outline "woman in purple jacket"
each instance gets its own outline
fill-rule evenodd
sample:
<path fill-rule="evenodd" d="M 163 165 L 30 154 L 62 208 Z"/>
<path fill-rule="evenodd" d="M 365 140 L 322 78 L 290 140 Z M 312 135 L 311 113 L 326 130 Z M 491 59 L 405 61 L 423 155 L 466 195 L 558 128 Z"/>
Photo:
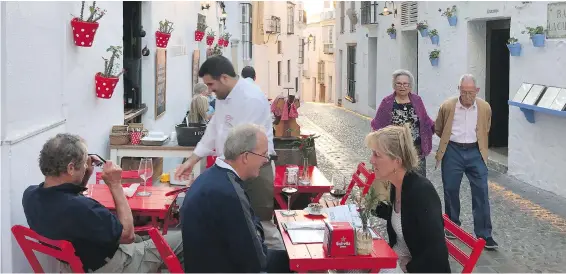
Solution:
<path fill-rule="evenodd" d="M 408 70 L 397 70 L 393 72 L 392 81 L 394 93 L 384 98 L 381 103 L 378 109 L 375 117 L 371 122 L 371 126 L 374 131 L 390 125 L 394 125 L 401 126 L 406 123 L 409 123 L 414 143 L 419 154 L 420 160 L 418 171 L 422 176 L 426 177 L 426 156 L 431 152 L 432 144 L 432 137 L 434 130 L 434 123 L 427 113 L 424 105 L 420 96 L 412 93 L 412 89 L 414 81 L 413 75 Z"/>

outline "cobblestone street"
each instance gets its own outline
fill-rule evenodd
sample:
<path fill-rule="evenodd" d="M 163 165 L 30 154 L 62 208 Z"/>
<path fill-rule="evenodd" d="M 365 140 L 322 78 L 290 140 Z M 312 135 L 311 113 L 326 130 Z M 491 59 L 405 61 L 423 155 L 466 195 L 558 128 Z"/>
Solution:
<path fill-rule="evenodd" d="M 484 251 L 474 271 L 479 273 L 510 272 L 566 272 L 566 210 L 566 199 L 518 181 L 503 174 L 490 170 L 489 183 L 493 232 L 493 236 L 500 246 L 498 251 Z M 329 104 L 306 103 L 301 106 L 299 121 L 302 130 L 322 135 L 316 142 L 316 147 L 319 167 L 329 180 L 333 175 L 350 176 L 360 161 L 369 163 L 370 151 L 364 146 L 364 137 L 370 130 L 370 118 L 352 112 Z M 463 228 L 467 231 L 473 231 L 470 190 L 467 179 L 463 180 L 461 194 L 461 218 Z M 427 159 L 427 176 L 434 184 L 442 200 L 443 193 L 439 170 L 434 170 L 434 157 L 432 152 Z M 461 267 L 452 259 L 452 272 L 461 272 Z M 435 113 L 430 115 L 436 117 Z"/>

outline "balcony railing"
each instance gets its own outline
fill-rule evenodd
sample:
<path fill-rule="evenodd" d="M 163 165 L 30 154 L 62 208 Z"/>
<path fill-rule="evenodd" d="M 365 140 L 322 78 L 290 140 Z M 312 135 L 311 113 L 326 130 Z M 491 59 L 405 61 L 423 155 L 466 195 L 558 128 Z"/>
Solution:
<path fill-rule="evenodd" d="M 326 43 L 325 45 L 324 43 L 323 50 L 324 54 L 334 54 L 334 44 L 332 43 Z"/>
<path fill-rule="evenodd" d="M 274 33 L 276 34 L 281 32 L 281 19 L 278 17 L 272 16 L 271 18 L 266 20 L 266 25 L 265 32 L 268 33 Z"/>

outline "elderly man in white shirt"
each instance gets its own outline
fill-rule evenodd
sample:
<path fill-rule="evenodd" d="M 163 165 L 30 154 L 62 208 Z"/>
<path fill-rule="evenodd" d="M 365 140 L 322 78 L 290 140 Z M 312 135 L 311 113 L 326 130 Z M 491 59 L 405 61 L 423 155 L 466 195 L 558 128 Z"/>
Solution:
<path fill-rule="evenodd" d="M 243 124 L 252 123 L 264 127 L 268 140 L 268 155 L 256 155 L 252 152 L 247 152 L 246 157 L 270 157 L 275 156 L 273 141 L 273 131 L 270 107 L 268 102 L 258 85 L 237 76 L 233 66 L 229 60 L 222 56 L 214 56 L 207 59 L 200 68 L 199 75 L 211 91 L 215 93 L 217 98 L 216 102 L 215 113 L 208 124 L 205 132 L 190 158 L 178 168 L 175 175 L 175 179 L 187 179 L 190 175 L 194 166 L 203 158 L 210 155 L 215 155 L 224 160 L 224 146 L 228 133 L 233 127 Z M 274 163 L 271 159 L 261 168 L 259 177 L 245 182 L 245 189 L 250 198 L 253 210 L 260 218 L 265 231 L 265 244 L 272 249 L 284 249 L 280 234 L 273 223 L 274 197 L 273 188 L 274 174 L 275 168 Z"/>

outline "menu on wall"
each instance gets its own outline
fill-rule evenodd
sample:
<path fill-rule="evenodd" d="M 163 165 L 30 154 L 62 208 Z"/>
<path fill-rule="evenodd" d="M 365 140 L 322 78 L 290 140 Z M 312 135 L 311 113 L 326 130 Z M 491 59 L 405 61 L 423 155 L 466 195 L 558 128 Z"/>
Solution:
<path fill-rule="evenodd" d="M 166 88 L 167 54 L 167 50 L 163 48 L 157 48 L 156 53 L 156 59 L 155 68 L 156 72 L 155 77 L 155 119 L 157 119 L 166 112 Z"/>
<path fill-rule="evenodd" d="M 192 73 L 193 85 L 196 85 L 198 82 L 198 78 L 199 78 L 198 74 L 200 62 L 200 54 L 199 50 L 194 50 L 193 54 L 192 65 Z"/>
<path fill-rule="evenodd" d="M 555 3 L 551 3 L 547 4 L 547 38 L 552 39 L 557 39 L 566 38 L 566 2 L 559 2 Z"/>

